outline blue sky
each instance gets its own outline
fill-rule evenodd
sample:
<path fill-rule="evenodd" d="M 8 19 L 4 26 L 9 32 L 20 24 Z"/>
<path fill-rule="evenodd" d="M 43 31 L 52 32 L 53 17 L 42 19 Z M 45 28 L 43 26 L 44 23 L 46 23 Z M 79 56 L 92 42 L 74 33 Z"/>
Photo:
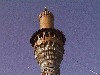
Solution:
<path fill-rule="evenodd" d="M 30 38 L 33 33 L 39 29 L 39 24 L 38 17 L 39 13 L 43 10 L 45 6 L 54 14 L 55 22 L 55 28 L 61 30 L 65 35 L 67 40 L 65 46 L 64 45 L 65 51 L 65 52 L 63 60 L 61 64 L 61 75 L 94 75 L 94 71 L 96 75 L 100 75 L 100 0 L 1 0 L 0 3 L 0 75 L 40 75 L 40 70 L 36 60 L 34 57 L 33 53 L 34 49 L 31 46 L 30 42 Z"/>

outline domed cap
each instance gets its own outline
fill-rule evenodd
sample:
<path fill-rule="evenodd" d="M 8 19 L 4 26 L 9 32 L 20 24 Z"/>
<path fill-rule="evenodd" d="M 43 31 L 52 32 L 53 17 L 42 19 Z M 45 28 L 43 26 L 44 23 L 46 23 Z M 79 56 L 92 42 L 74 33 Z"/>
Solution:
<path fill-rule="evenodd" d="M 43 12 L 40 13 L 39 18 L 40 18 L 45 15 L 49 15 L 54 18 L 54 16 L 47 8 L 46 6 L 44 10 L 43 11 Z"/>
<path fill-rule="evenodd" d="M 40 12 L 39 19 L 40 25 L 40 29 L 45 28 L 54 28 L 54 18 L 53 14 L 49 11 L 48 11 L 46 7 L 45 8 L 41 14 Z"/>

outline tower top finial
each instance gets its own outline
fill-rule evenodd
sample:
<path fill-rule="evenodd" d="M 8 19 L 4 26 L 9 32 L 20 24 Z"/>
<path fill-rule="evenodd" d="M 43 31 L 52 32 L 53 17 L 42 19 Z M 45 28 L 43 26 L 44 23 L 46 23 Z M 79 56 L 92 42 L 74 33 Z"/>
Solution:
<path fill-rule="evenodd" d="M 47 8 L 46 6 L 45 9 Z"/>
<path fill-rule="evenodd" d="M 47 7 L 45 7 L 45 11 L 47 11 Z"/>

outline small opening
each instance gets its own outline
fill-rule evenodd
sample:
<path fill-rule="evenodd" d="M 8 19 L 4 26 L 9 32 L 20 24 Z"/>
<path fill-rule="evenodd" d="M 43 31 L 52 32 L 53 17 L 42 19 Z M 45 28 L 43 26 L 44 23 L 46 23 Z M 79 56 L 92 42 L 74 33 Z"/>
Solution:
<path fill-rule="evenodd" d="M 54 33 L 52 32 L 50 32 L 50 36 L 53 37 L 54 35 Z"/>
<path fill-rule="evenodd" d="M 48 32 L 45 32 L 45 36 L 48 37 L 49 37 L 49 36 Z"/>

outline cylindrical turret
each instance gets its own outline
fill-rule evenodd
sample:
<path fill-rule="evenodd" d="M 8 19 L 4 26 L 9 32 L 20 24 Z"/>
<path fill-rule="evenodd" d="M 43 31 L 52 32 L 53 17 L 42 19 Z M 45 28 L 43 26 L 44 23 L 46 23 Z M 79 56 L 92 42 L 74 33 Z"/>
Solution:
<path fill-rule="evenodd" d="M 30 40 L 31 45 L 32 43 L 32 48 L 33 46 L 35 50 L 34 51 L 35 58 L 37 59 L 38 63 L 40 66 L 41 71 L 41 75 L 60 75 L 60 66 L 61 62 L 63 59 L 64 49 L 63 45 L 65 44 L 66 39 L 63 33 L 57 29 L 54 28 L 54 17 L 52 13 L 50 12 L 45 8 L 45 9 L 39 16 L 40 25 L 40 29 L 33 34 Z"/>
<path fill-rule="evenodd" d="M 50 11 L 49 12 L 45 6 L 45 10 L 41 13 L 40 12 L 39 19 L 40 25 L 40 29 L 45 28 L 54 28 L 54 16 L 53 15 Z"/>

